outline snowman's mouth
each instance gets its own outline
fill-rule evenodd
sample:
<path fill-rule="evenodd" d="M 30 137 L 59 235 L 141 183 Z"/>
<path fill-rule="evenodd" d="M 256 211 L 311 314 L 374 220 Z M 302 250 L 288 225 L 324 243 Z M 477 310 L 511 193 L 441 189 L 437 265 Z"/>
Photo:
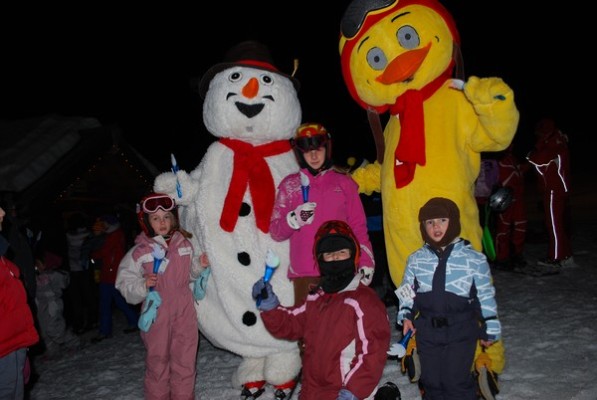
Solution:
<path fill-rule="evenodd" d="M 261 103 L 259 104 L 247 104 L 240 102 L 235 102 L 235 104 L 238 110 L 244 115 L 248 118 L 251 118 L 257 115 L 263 110 L 264 106 L 265 105 Z"/>

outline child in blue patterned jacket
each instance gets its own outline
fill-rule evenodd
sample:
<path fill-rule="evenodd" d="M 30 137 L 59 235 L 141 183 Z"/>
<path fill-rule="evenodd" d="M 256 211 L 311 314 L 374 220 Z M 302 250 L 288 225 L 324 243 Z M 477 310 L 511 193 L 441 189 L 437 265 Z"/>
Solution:
<path fill-rule="evenodd" d="M 400 304 L 397 320 L 403 327 L 403 335 L 410 330 L 416 331 L 417 347 L 421 367 L 420 383 L 427 399 L 445 399 L 472 400 L 477 399 L 475 379 L 471 372 L 478 339 L 483 347 L 488 347 L 500 339 L 501 330 L 490 269 L 484 254 L 473 249 L 467 240 L 460 238 L 460 213 L 456 204 L 449 199 L 437 197 L 429 200 L 419 211 L 418 219 L 425 244 L 409 256 L 402 283 L 396 291 Z"/>

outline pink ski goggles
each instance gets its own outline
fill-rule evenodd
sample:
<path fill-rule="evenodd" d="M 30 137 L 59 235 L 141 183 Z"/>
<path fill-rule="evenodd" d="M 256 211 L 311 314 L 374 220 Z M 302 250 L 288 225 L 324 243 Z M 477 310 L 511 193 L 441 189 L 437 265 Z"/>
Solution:
<path fill-rule="evenodd" d="M 155 195 L 144 199 L 141 205 L 143 212 L 148 213 L 154 213 L 160 209 L 164 211 L 170 211 L 174 209 L 176 205 L 174 199 L 167 195 Z"/>

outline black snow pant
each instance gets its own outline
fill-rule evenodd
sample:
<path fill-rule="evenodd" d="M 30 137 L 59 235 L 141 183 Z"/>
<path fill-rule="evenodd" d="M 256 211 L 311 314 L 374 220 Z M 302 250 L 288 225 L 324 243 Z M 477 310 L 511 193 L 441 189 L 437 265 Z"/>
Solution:
<path fill-rule="evenodd" d="M 422 315 L 415 320 L 417 347 L 420 359 L 421 371 L 421 383 L 423 387 L 425 400 L 477 400 L 476 383 L 471 372 L 472 365 L 479 335 L 479 323 L 473 311 L 456 314 L 450 314 L 444 317 L 431 317 Z"/>

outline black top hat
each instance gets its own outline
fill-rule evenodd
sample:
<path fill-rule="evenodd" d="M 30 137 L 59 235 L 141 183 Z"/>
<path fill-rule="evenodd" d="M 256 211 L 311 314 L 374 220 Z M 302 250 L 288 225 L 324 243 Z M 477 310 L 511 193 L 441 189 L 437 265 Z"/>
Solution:
<path fill-rule="evenodd" d="M 231 48 L 226 54 L 224 58 L 224 62 L 212 66 L 203 76 L 199 84 L 199 93 L 204 99 L 209 87 L 209 83 L 216 74 L 228 68 L 235 66 L 244 66 L 274 72 L 290 79 L 297 91 L 301 88 L 298 80 L 292 76 L 281 72 L 274 66 L 272 58 L 268 48 L 261 43 L 254 41 L 244 41 Z"/>

